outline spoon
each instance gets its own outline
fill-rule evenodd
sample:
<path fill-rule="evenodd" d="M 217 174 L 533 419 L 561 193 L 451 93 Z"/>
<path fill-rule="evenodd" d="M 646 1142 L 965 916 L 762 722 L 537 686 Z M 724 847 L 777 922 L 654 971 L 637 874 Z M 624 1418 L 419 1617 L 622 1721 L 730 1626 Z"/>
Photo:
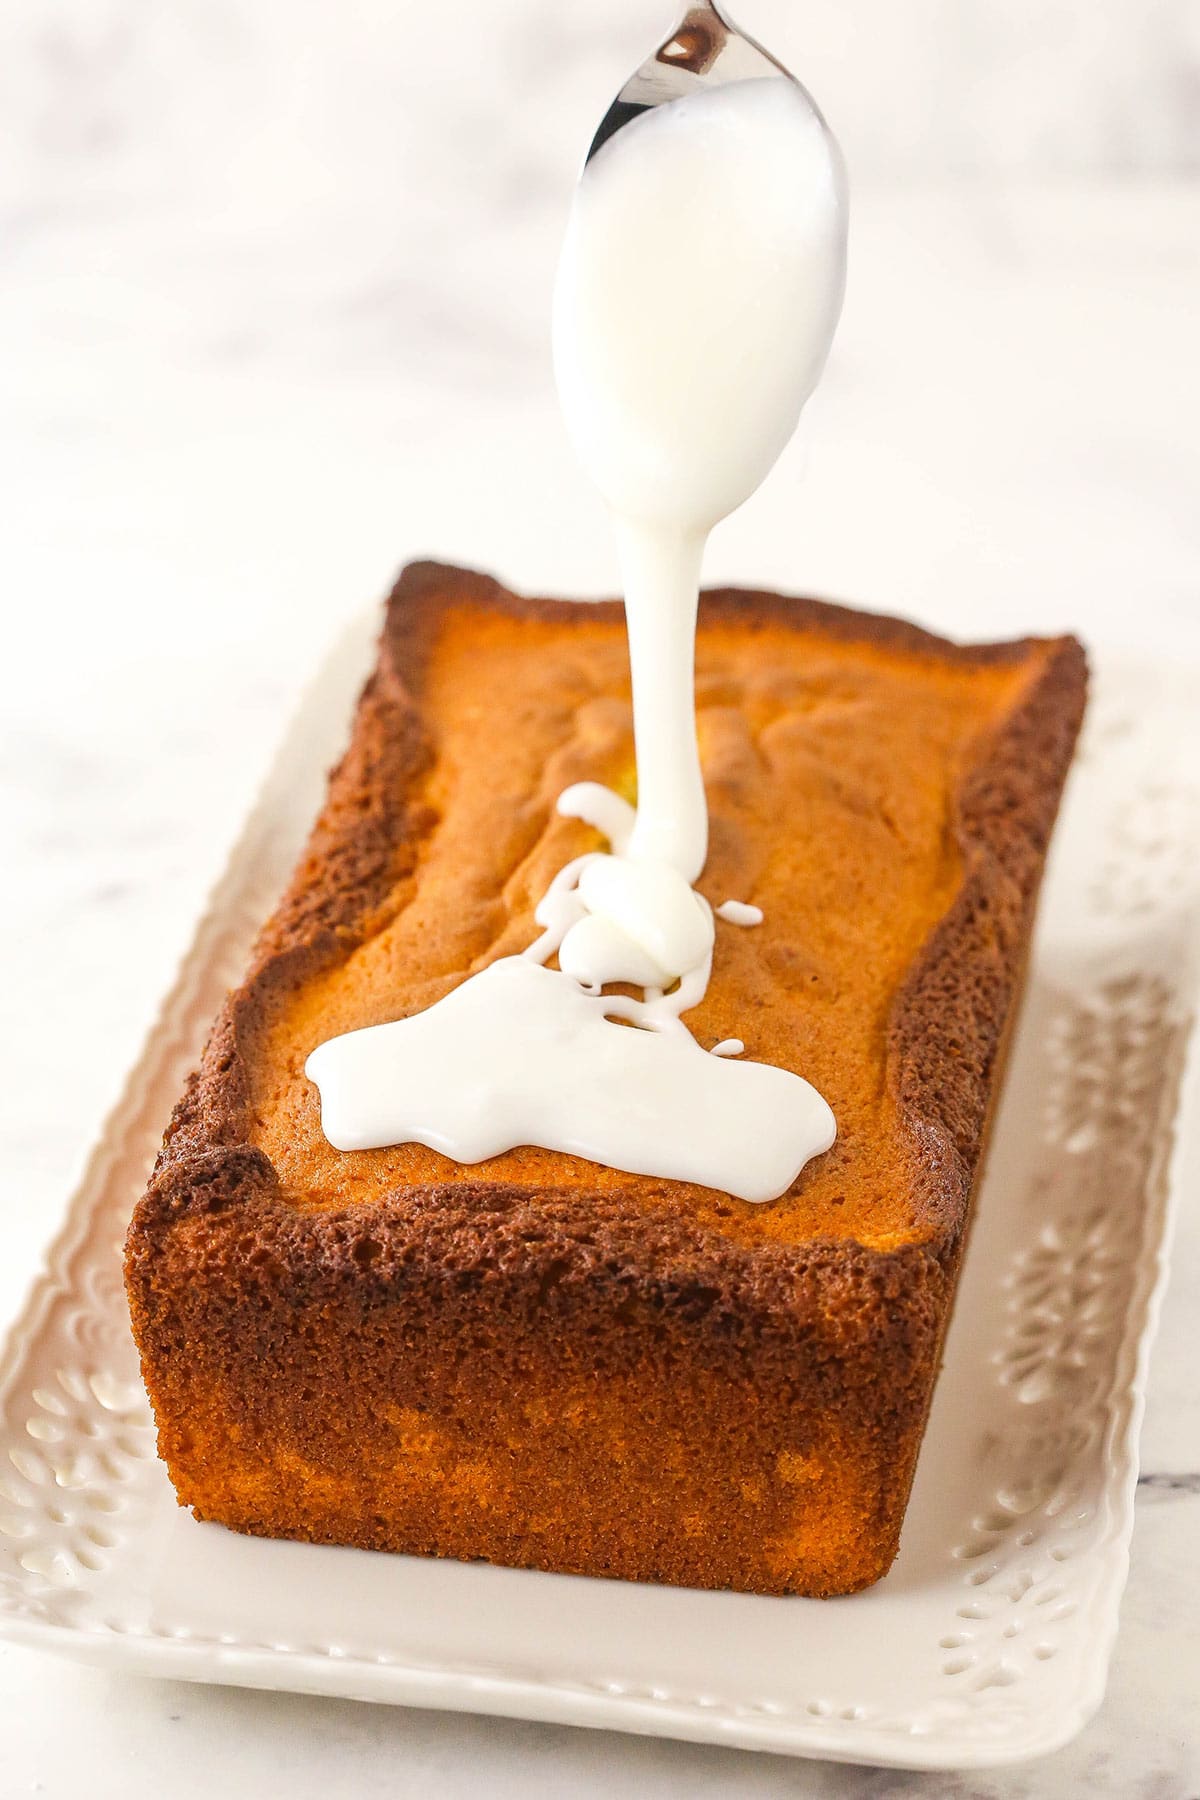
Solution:
<path fill-rule="evenodd" d="M 587 152 L 584 166 L 621 127 L 654 107 L 677 99 L 700 88 L 765 77 L 782 78 L 801 86 L 786 68 L 732 22 L 712 0 L 700 0 L 689 7 L 672 33 L 623 85 L 604 116 Z"/>

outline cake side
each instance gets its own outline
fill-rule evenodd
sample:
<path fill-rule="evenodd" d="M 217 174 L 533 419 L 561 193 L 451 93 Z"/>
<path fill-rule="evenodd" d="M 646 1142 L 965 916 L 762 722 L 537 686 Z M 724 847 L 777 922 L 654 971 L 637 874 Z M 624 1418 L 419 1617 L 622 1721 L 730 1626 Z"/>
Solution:
<path fill-rule="evenodd" d="M 353 953 L 419 872 L 432 812 L 419 784 L 431 756 L 415 692 L 441 609 L 466 598 L 521 623 L 564 619 L 561 603 L 517 601 L 483 579 L 423 564 L 402 579 L 351 743 L 306 856 L 174 1119 L 155 1178 L 130 1230 L 127 1273 L 134 1323 L 165 1456 L 182 1501 L 241 1530 L 763 1592 L 841 1593 L 879 1577 L 893 1557 L 955 1281 L 968 1200 L 1050 829 L 1083 705 L 1083 654 L 1070 642 L 960 650 L 905 625 L 764 595 L 706 595 L 703 621 L 734 617 L 741 632 L 800 617 L 833 636 L 974 667 L 1030 665 L 1027 689 L 965 773 L 952 823 L 963 873 L 954 902 L 916 958 L 890 1012 L 886 1078 L 910 1130 L 922 1233 L 884 1253 L 848 1241 L 740 1242 L 651 1182 L 633 1198 L 580 1180 L 561 1188 L 475 1180 L 397 1190 L 335 1207 L 304 1208 L 253 1139 L 254 1077 L 245 1053 L 295 984 Z"/>
<path fill-rule="evenodd" d="M 841 1246 L 706 1253 L 669 1215 L 632 1221 L 608 1200 L 581 1217 L 577 1196 L 454 1189 L 424 1195 L 421 1234 L 391 1208 L 357 1216 L 306 1215 L 274 1199 L 263 1169 L 228 1157 L 219 1179 L 164 1180 L 144 1206 L 130 1239 L 128 1276 L 135 1326 L 167 1464 L 181 1501 L 201 1516 L 250 1533 L 585 1574 L 764 1593 L 846 1593 L 882 1575 L 893 1555 L 947 1301 L 947 1277 L 927 1250 L 883 1255 Z M 646 1260 L 646 1226 L 658 1229 L 664 1268 Z"/>

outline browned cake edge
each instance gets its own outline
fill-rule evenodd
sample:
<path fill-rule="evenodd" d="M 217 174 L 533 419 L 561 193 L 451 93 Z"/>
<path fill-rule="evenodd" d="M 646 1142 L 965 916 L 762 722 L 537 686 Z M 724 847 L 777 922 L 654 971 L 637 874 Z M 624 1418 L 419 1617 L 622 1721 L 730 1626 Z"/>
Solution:
<path fill-rule="evenodd" d="M 331 779 L 328 801 L 282 904 L 260 937 L 246 983 L 231 996 L 170 1126 L 151 1185 L 132 1222 L 126 1258 L 131 1311 L 164 1453 L 182 1500 L 243 1529 L 671 1580 L 772 1591 L 841 1592 L 878 1577 L 893 1556 L 948 1315 L 1001 1048 L 1027 946 L 1044 858 L 1084 707 L 1087 664 L 1074 639 L 960 647 L 909 624 L 812 601 L 732 589 L 705 594 L 701 618 L 732 614 L 744 630 L 779 620 L 841 638 L 970 666 L 1043 657 L 1041 675 L 963 782 L 956 813 L 965 877 L 955 902 L 916 958 L 890 1021 L 889 1069 L 898 1100 L 925 1152 L 922 1204 L 930 1225 L 927 1242 L 884 1255 L 844 1240 L 743 1246 L 663 1207 L 574 1191 L 530 1193 L 480 1182 L 407 1192 L 400 1203 L 302 1213 L 280 1196 L 274 1167 L 249 1141 L 247 1077 L 241 1043 L 272 992 L 339 958 L 370 932 L 379 909 L 412 870 L 425 819 L 413 789 L 428 757 L 408 674 L 421 661 L 443 605 L 466 602 L 502 609 L 515 619 L 563 615 L 564 602 L 519 599 L 482 575 L 426 563 L 405 569 L 390 600 L 378 665 L 363 693 L 349 750 Z M 781 1575 L 759 1565 L 751 1545 L 706 1545 L 704 1552 L 538 1549 L 484 1530 L 477 1545 L 433 1528 L 317 1517 L 214 1499 L 194 1434 L 181 1426 L 182 1365 L 205 1332 L 222 1334 L 196 1284 L 236 1297 L 238 1340 L 213 1353 L 227 1387 L 258 1358 L 263 1368 L 303 1361 L 279 1343 L 280 1321 L 350 1305 L 378 1325 L 382 1307 L 437 1321 L 443 1344 L 477 1328 L 488 1305 L 550 1342 L 569 1327 L 613 1339 L 613 1320 L 653 1319 L 669 1360 L 752 1368 L 814 1416 L 838 1408 L 890 1481 L 865 1534 L 828 1565 Z M 609 1340 L 605 1351 L 616 1377 L 626 1352 Z"/>

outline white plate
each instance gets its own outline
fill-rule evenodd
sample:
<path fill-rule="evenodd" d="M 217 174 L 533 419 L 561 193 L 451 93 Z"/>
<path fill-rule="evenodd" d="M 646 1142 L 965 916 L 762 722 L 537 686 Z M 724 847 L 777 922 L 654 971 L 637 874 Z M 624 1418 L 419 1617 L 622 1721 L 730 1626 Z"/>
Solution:
<path fill-rule="evenodd" d="M 899 1558 L 887 1580 L 862 1595 L 830 1603 L 693 1592 L 244 1539 L 179 1511 L 160 1463 L 128 1333 L 120 1272 L 122 1232 L 187 1069 L 305 835 L 370 652 L 373 618 L 344 642 L 310 695 L 202 923 L 169 1002 L 85 1172 L 65 1227 L 0 1364 L 0 1631 L 14 1640 L 141 1672 L 598 1726 L 800 1754 L 914 1767 L 975 1767 L 1045 1753 L 1073 1735 L 1100 1702 L 1127 1563 L 1147 1353 L 1163 1283 L 1171 1137 L 1195 985 L 1200 882 L 1200 735 L 1189 681 L 1167 669 L 1104 666 L 1052 859 L 1023 1019 Z M 1183 1117 L 1200 1110 L 1194 1069 Z"/>

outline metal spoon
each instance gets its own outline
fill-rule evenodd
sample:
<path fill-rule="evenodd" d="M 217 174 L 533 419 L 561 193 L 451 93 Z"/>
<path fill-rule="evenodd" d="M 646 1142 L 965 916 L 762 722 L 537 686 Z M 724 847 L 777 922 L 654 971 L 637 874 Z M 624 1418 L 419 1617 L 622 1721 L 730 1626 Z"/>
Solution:
<path fill-rule="evenodd" d="M 623 85 L 602 120 L 585 158 L 585 165 L 620 128 L 646 111 L 701 88 L 763 77 L 784 78 L 800 86 L 790 72 L 756 42 L 740 31 L 712 0 L 702 0 L 690 6 L 673 32 Z"/>

